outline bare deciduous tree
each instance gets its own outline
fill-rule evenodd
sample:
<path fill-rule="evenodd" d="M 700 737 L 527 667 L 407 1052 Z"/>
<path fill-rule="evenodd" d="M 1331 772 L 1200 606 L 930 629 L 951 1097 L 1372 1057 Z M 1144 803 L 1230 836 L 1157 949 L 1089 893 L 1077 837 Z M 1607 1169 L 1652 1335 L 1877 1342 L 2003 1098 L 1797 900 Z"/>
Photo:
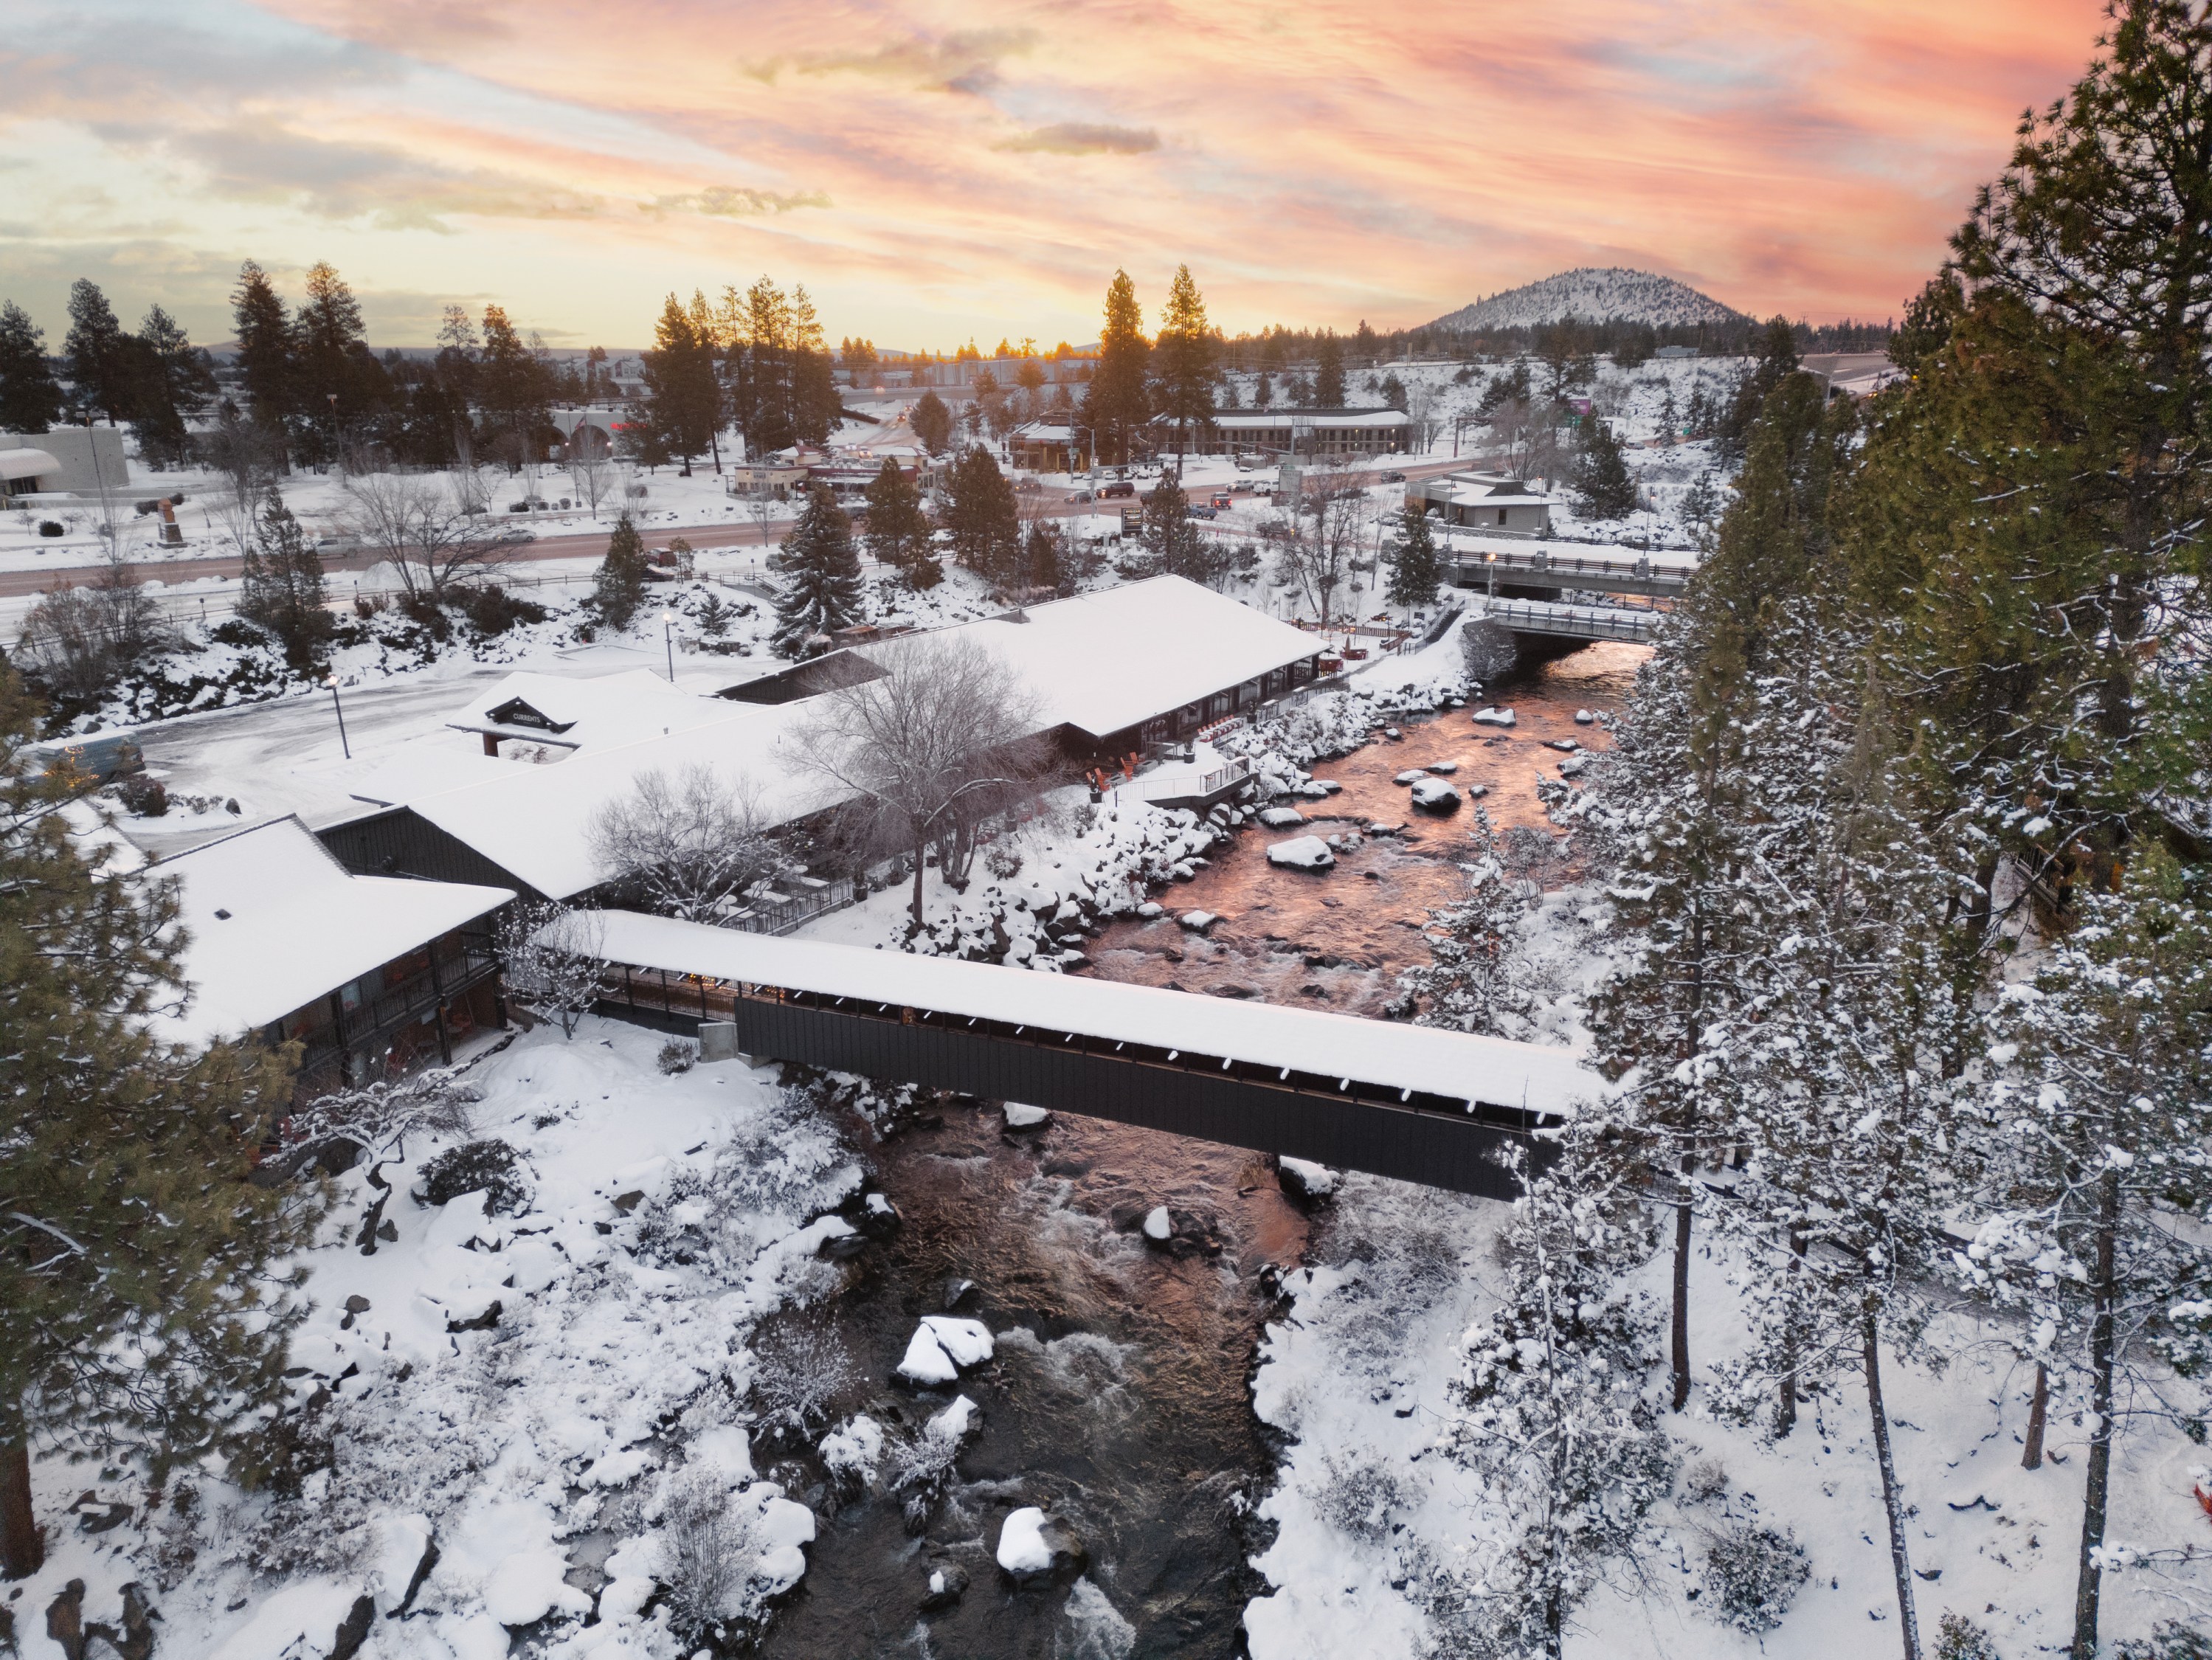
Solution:
<path fill-rule="evenodd" d="M 1050 762 L 1036 698 L 1004 661 L 971 642 L 926 635 L 896 642 L 873 655 L 882 676 L 830 692 L 817 700 L 816 712 L 792 733 L 790 761 L 854 802 L 876 846 L 909 853 L 915 866 L 911 916 L 917 930 L 923 925 L 923 869 L 931 844 L 938 845 L 948 881 L 963 880 L 983 819 L 1033 793 Z"/>
<path fill-rule="evenodd" d="M 105 569 L 83 587 L 56 587 L 43 595 L 25 620 L 18 645 L 23 663 L 54 691 L 68 697 L 95 698 L 132 666 L 174 643 L 174 629 L 126 561 L 111 555 Z"/>
<path fill-rule="evenodd" d="M 395 565 L 409 593 L 437 597 L 479 574 L 503 556 L 503 549 L 482 516 L 482 507 L 471 500 L 465 474 L 449 478 L 392 472 L 349 474 L 343 483 L 348 527 L 367 545 Z"/>
<path fill-rule="evenodd" d="M 748 893 L 780 875 L 786 861 L 769 835 L 757 787 L 749 777 L 727 781 L 708 765 L 695 763 L 672 778 L 657 769 L 640 774 L 629 795 L 605 805 L 592 818 L 586 832 L 594 857 L 611 879 L 633 888 L 656 911 L 687 921 L 714 921 Z"/>
<path fill-rule="evenodd" d="M 560 1024 L 565 1037 L 572 1037 L 581 1018 L 597 1002 L 608 969 L 604 956 L 605 922 L 596 912 L 574 910 L 550 903 L 519 901 L 504 914 L 497 931 L 496 946 L 507 996 L 515 1005 L 534 1016 Z"/>
<path fill-rule="evenodd" d="M 595 522 L 600 503 L 617 488 L 620 479 L 619 469 L 611 456 L 592 453 L 572 456 L 565 465 L 574 492 L 590 511 Z"/>
<path fill-rule="evenodd" d="M 1350 470 L 1307 472 L 1300 483 L 1300 498 L 1291 520 L 1273 522 L 1267 530 L 1275 550 L 1276 575 L 1285 581 L 1299 601 L 1325 627 L 1332 619 L 1339 594 L 1350 585 L 1364 550 L 1372 512 L 1363 487 L 1365 476 Z"/>

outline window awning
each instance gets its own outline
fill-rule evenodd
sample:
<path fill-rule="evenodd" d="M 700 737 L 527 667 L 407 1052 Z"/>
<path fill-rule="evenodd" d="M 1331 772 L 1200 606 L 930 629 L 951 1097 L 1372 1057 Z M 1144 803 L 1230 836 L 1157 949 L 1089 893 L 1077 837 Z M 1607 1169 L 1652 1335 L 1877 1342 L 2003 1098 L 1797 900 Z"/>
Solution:
<path fill-rule="evenodd" d="M 13 480 L 59 474 L 63 471 L 63 464 L 50 453 L 33 448 L 0 449 L 0 478 Z"/>

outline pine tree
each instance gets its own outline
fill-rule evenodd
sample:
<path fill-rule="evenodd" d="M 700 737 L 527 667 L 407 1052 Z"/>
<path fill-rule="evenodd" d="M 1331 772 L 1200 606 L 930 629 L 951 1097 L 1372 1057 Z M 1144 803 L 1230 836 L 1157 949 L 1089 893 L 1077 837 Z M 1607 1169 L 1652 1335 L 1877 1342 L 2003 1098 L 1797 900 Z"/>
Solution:
<path fill-rule="evenodd" d="M 347 433 L 383 412 L 391 398 L 390 378 L 368 348 L 361 306 L 347 283 L 329 262 L 318 262 L 307 272 L 305 298 L 292 319 L 294 343 L 295 441 L 300 453 L 311 459 L 336 457 Z"/>
<path fill-rule="evenodd" d="M 1488 1499 L 1503 1511 L 1477 1576 L 1443 1575 L 1431 1596 L 1468 1651 L 1559 1657 L 1567 1620 L 1619 1559 L 1632 1555 L 1650 1508 L 1671 1489 L 1676 1458 L 1643 1387 L 1654 1353 L 1650 1310 L 1626 1282 L 1651 1243 L 1629 1167 L 1602 1158 L 1587 1138 L 1568 1140 L 1553 1171 L 1531 1177 L 1501 1243 L 1505 1277 L 1498 1309 L 1462 1339 L 1468 1363 L 1449 1444 L 1453 1456 L 1482 1479 Z"/>
<path fill-rule="evenodd" d="M 181 462 L 189 448 L 185 417 L 204 407 L 215 396 L 216 382 L 206 352 L 192 346 L 185 331 L 157 304 L 150 307 L 131 344 L 135 353 L 134 429 L 143 458 L 155 465 Z"/>
<path fill-rule="evenodd" d="M 1083 400 L 1083 424 L 1092 435 L 1094 452 L 1124 465 L 1129 461 L 1150 411 L 1147 372 L 1149 349 L 1143 332 L 1143 319 L 1133 284 L 1125 271 L 1117 270 L 1107 291 L 1097 364 Z"/>
<path fill-rule="evenodd" d="M 1723 459 L 1735 460 L 1742 457 L 1750 430 L 1769 397 L 1787 376 L 1796 372 L 1799 360 L 1795 331 L 1786 319 L 1778 315 L 1771 319 L 1757 341 L 1753 367 L 1738 385 L 1718 430 L 1719 451 Z"/>
<path fill-rule="evenodd" d="M 1407 611 L 1435 605 L 1446 575 L 1443 560 L 1436 544 L 1427 513 L 1408 508 L 1402 515 L 1402 535 L 1387 557 L 1390 570 L 1385 597 L 1389 605 Z"/>
<path fill-rule="evenodd" d="M 900 569 L 909 587 L 920 593 L 942 581 L 942 569 L 933 554 L 933 529 L 912 477 L 892 458 L 886 458 L 866 491 L 867 516 L 864 540 L 870 556 Z"/>
<path fill-rule="evenodd" d="M 646 599 L 648 569 L 642 539 L 633 520 L 624 513 L 611 535 L 606 553 L 594 579 L 593 605 L 607 626 L 618 631 L 629 628 Z"/>
<path fill-rule="evenodd" d="M 1431 914 L 1431 962 L 1404 972 L 1399 981 L 1408 1007 L 1419 1004 L 1419 1024 L 1482 1034 L 1500 1033 L 1500 1015 L 1515 1006 L 1516 998 L 1506 963 L 1524 908 L 1509 890 L 1497 834 L 1486 809 L 1474 806 L 1465 856 L 1456 860 L 1466 879 L 1461 899 Z"/>
<path fill-rule="evenodd" d="M 1636 489 L 1620 443 L 1602 417 L 1593 412 L 1583 419 L 1581 451 L 1576 471 L 1575 485 L 1583 513 L 1596 520 L 1622 520 L 1636 509 Z"/>
<path fill-rule="evenodd" d="M 325 583 L 319 556 L 309 544 L 275 483 L 268 485 L 258 514 L 254 544 L 246 550 L 241 575 L 240 615 L 275 634 L 294 669 L 305 672 L 319 661 L 334 626 L 325 604 Z"/>
<path fill-rule="evenodd" d="M 1163 310 L 1155 354 L 1160 412 L 1176 422 L 1178 469 L 1192 429 L 1207 427 L 1212 416 L 1217 337 L 1208 321 L 1204 301 L 1186 265 L 1179 265 Z"/>
<path fill-rule="evenodd" d="M 1190 515 L 1187 495 L 1174 477 L 1164 476 L 1159 484 L 1143 497 L 1141 540 L 1145 553 L 1145 567 L 1148 575 L 1173 575 L 1208 585 L 1218 578 L 1223 566 L 1217 546 Z"/>
<path fill-rule="evenodd" d="M 43 332 L 14 301 L 0 304 L 0 429 L 21 434 L 42 434 L 59 421 L 62 414 L 62 393 L 45 352 Z"/>
<path fill-rule="evenodd" d="M 776 603 L 777 623 L 770 643 L 778 654 L 793 659 L 807 654 L 819 637 L 861 620 L 864 601 L 860 567 L 848 519 L 827 489 L 818 489 L 769 564 L 784 580 Z"/>
<path fill-rule="evenodd" d="M 943 456 L 951 447 L 953 421 L 950 409 L 933 390 L 926 390 L 912 407 L 908 418 L 910 428 L 928 453 L 933 456 Z"/>
<path fill-rule="evenodd" d="M 67 305 L 72 323 L 64 344 L 65 364 L 79 404 L 88 412 L 96 410 L 112 424 L 133 415 L 131 359 L 125 331 L 100 288 L 81 277 L 72 283 Z"/>
<path fill-rule="evenodd" d="M 309 1240 L 315 1205 L 305 1193 L 252 1182 L 257 1153 L 289 1105 L 291 1055 L 222 1043 L 202 1053 L 157 1042 L 148 1018 L 179 1004 L 174 899 L 156 874 L 146 880 L 94 870 L 59 812 L 70 784 L 64 774 L 27 772 L 36 711 L 14 673 L 0 670 L 0 1304 L 8 1310 L 8 1341 L 0 1347 L 0 1571 L 15 1578 L 37 1570 L 44 1552 L 30 1506 L 28 1450 L 34 1438 L 76 1456 L 142 1457 L 155 1475 L 228 1451 L 252 1470 L 246 1431 L 282 1389 L 287 1335 L 296 1319 L 275 1265 Z"/>
<path fill-rule="evenodd" d="M 254 424 L 272 434 L 283 431 L 296 402 L 296 368 L 294 357 L 294 337 L 284 304 L 260 265 L 250 259 L 242 265 L 238 284 L 232 295 L 234 333 L 238 343 L 235 364 Z"/>
<path fill-rule="evenodd" d="M 523 341 L 501 306 L 487 305 L 482 321 L 483 346 L 473 367 L 473 386 L 489 435 L 500 439 L 509 451 L 510 471 L 536 458 L 534 434 L 546 423 L 546 404 L 550 393 L 550 376 L 538 352 Z"/>
<path fill-rule="evenodd" d="M 1344 406 L 1346 395 L 1345 380 L 1343 344 L 1333 330 L 1324 332 L 1318 345 L 1316 371 L 1313 391 L 1313 405 L 1321 408 L 1340 408 Z"/>
<path fill-rule="evenodd" d="M 989 453 L 981 446 L 971 446 L 954 465 L 945 519 L 957 558 L 996 587 L 1010 586 L 1018 573 L 1021 556 L 1020 527 L 1013 489 Z"/>
<path fill-rule="evenodd" d="M 1066 566 L 1061 531 L 1041 522 L 1032 524 L 1024 545 L 1027 585 L 1033 589 L 1044 589 L 1064 594 L 1072 590 Z"/>

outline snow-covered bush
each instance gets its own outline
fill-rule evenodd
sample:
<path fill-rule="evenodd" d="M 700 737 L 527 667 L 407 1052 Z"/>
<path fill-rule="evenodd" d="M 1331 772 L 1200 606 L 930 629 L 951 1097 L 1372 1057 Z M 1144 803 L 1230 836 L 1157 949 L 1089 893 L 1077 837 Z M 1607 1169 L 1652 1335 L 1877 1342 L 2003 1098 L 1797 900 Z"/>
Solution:
<path fill-rule="evenodd" d="M 1948 1609 L 1942 1616 L 1933 1651 L 1933 1660 L 2000 1660 L 2000 1656 L 1987 1632 L 1973 1620 Z M 2142 1646 L 2138 1642 L 2122 1642 L 2117 1651 L 2125 1660 L 2154 1660 L 2148 1651 L 2138 1652 Z"/>
<path fill-rule="evenodd" d="M 2212 1641 L 2201 1631 L 2173 1620 L 2160 1621 L 2148 1638 L 2126 1639 L 2116 1645 L 2117 1660 L 2212 1660 Z M 1972 1656 L 1970 1660 L 1996 1659 L 1993 1646 Z M 1950 1660 L 1939 1648 L 1936 1660 Z"/>
<path fill-rule="evenodd" d="M 965 1416 L 950 1411 L 934 1416 L 915 1438 L 895 1446 L 891 1456 L 890 1489 L 902 1498 L 905 1525 L 909 1534 L 919 1535 L 927 1527 L 930 1516 L 952 1480 L 966 1423 Z"/>
<path fill-rule="evenodd" d="M 1724 1465 L 1717 1457 L 1705 1457 L 1691 1462 L 1684 1472 L 1683 1483 L 1684 1496 L 1691 1503 L 1709 1504 L 1723 1497 L 1728 1490 L 1728 1477 Z"/>
<path fill-rule="evenodd" d="M 763 1427 L 805 1433 L 824 1420 L 839 1397 L 860 1381 L 860 1373 L 830 1322 L 804 1315 L 762 1330 L 754 1340 L 755 1368 L 750 1395 Z"/>
<path fill-rule="evenodd" d="M 1394 1517 L 1403 1517 L 1413 1508 L 1413 1498 L 1394 1472 L 1376 1458 L 1340 1460 L 1333 1455 L 1325 1461 L 1328 1475 L 1315 1496 L 1315 1506 L 1325 1523 L 1340 1533 L 1375 1545 L 1390 1537 Z"/>
<path fill-rule="evenodd" d="M 469 1142 L 438 1154 L 424 1165 L 416 1194 L 426 1205 L 442 1206 L 464 1194 L 483 1191 L 486 1213 L 520 1213 L 527 1206 L 532 1192 L 521 1172 L 520 1158 L 512 1146 L 496 1138 Z"/>
<path fill-rule="evenodd" d="M 1715 1620 L 1754 1636 L 1778 1627 L 1792 1599 L 1808 1578 L 1809 1569 L 1805 1551 L 1790 1532 L 1751 1523 L 1739 1523 L 1710 1539 L 1705 1549 L 1705 1610 Z"/>
<path fill-rule="evenodd" d="M 761 1548 L 748 1507 L 732 1505 L 726 1481 L 703 1471 L 680 1481 L 670 1497 L 665 1534 L 672 1627 L 688 1639 L 697 1640 L 745 1612 L 746 1594 Z"/>
<path fill-rule="evenodd" d="M 696 1045 L 684 1039 L 672 1039 L 663 1044 L 658 1054 L 656 1063 L 658 1070 L 664 1075 L 677 1075 L 688 1072 L 696 1062 L 697 1055 Z"/>

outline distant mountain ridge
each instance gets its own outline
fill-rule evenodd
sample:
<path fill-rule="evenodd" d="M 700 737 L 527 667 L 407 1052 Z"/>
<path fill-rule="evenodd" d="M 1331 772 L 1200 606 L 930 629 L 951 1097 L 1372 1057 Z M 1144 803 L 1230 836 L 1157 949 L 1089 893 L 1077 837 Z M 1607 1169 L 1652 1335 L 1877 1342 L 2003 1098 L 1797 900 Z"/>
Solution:
<path fill-rule="evenodd" d="M 1742 314 L 1683 283 L 1660 275 L 1626 268 L 1577 268 L 1495 295 L 1435 320 L 1428 327 L 1463 331 L 1534 327 L 1559 322 L 1570 316 L 1589 322 L 1634 322 L 1664 327 L 1744 321 Z"/>

